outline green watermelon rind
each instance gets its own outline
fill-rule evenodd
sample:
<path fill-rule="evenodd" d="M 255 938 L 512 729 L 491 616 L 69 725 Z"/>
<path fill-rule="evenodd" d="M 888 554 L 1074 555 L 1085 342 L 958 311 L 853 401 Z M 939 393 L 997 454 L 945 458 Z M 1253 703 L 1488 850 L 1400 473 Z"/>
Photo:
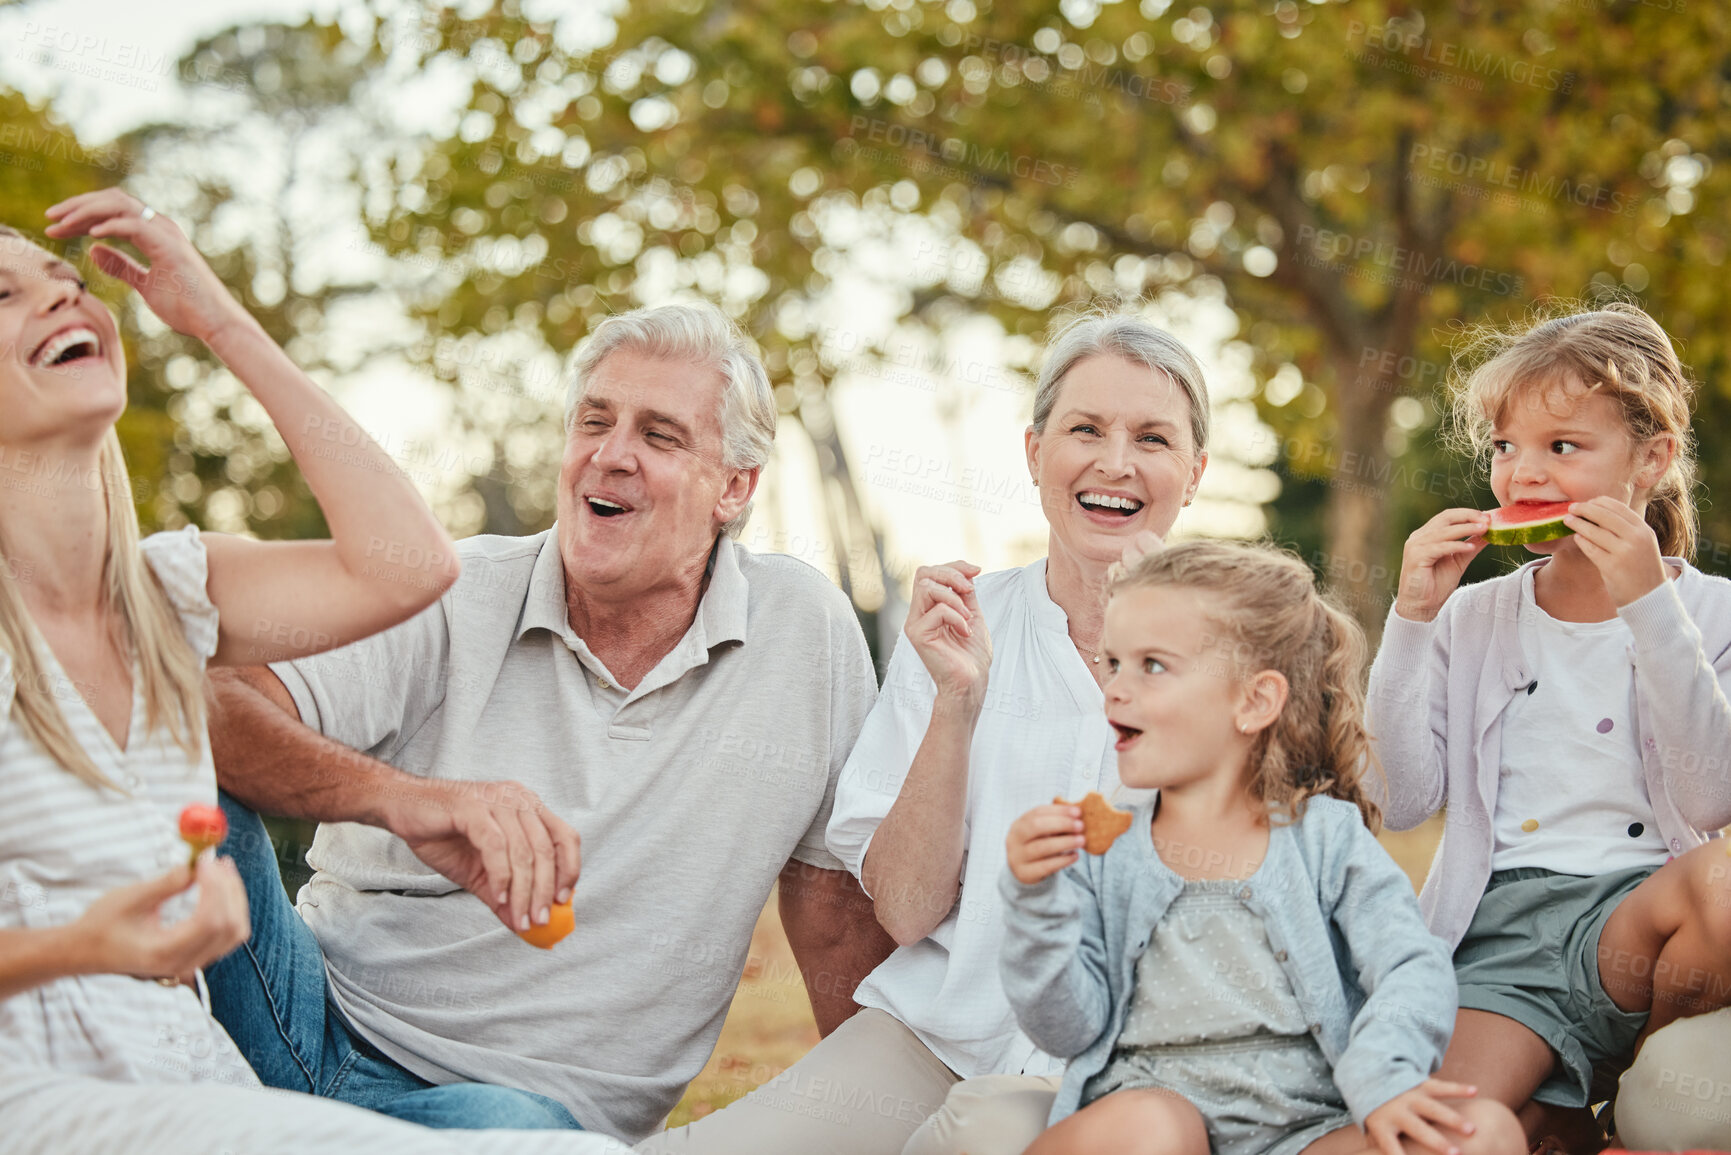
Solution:
<path fill-rule="evenodd" d="M 1565 525 L 1561 517 L 1547 521 L 1490 529 L 1485 532 L 1484 537 L 1489 544 L 1500 545 L 1525 545 L 1555 540 L 1574 534 L 1574 530 Z"/>

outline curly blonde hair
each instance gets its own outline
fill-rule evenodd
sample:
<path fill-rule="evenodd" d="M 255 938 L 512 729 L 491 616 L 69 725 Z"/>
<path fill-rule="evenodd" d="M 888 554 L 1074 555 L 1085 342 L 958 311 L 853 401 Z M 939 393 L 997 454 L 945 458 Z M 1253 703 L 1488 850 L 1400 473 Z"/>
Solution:
<path fill-rule="evenodd" d="M 1355 620 L 1318 593 L 1312 571 L 1294 552 L 1269 545 L 1193 539 L 1146 555 L 1113 577 L 1111 595 L 1144 588 L 1181 588 L 1207 592 L 1219 608 L 1208 617 L 1229 647 L 1233 676 L 1247 678 L 1262 670 L 1276 670 L 1288 681 L 1288 698 L 1276 721 L 1258 733 L 1251 755 L 1249 789 L 1282 821 L 1298 821 L 1310 796 L 1330 796 L 1354 803 L 1372 831 L 1380 827 L 1381 813 L 1364 788 L 1363 777 L 1376 762 L 1364 721 L 1365 636 Z"/>

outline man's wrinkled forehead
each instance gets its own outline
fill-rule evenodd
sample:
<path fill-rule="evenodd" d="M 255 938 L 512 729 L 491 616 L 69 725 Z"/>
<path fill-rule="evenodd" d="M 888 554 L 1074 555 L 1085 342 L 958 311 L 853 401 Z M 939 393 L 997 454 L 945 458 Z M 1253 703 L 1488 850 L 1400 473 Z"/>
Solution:
<path fill-rule="evenodd" d="M 692 427 L 719 430 L 719 409 L 725 382 L 718 367 L 675 359 L 656 358 L 624 348 L 607 356 L 586 378 L 577 405 L 578 412 L 599 411 L 615 415 L 633 415 L 647 419 L 662 418 Z"/>
<path fill-rule="evenodd" d="M 634 405 L 616 406 L 609 396 L 587 393 L 579 402 L 577 413 L 580 417 L 591 412 L 617 418 L 623 413 L 641 425 L 665 426 L 689 436 L 700 435 L 680 415 L 647 405 Z"/>

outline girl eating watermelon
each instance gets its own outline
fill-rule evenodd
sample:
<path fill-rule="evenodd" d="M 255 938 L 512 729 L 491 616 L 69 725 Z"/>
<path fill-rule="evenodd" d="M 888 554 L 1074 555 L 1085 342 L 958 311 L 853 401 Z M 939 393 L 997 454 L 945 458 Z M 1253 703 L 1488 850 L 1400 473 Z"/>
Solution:
<path fill-rule="evenodd" d="M 1547 1108 L 1580 1108 L 1609 1096 L 1609 1083 L 1653 1030 L 1731 1002 L 1731 892 L 1723 844 L 1706 845 L 1708 833 L 1731 822 L 1731 790 L 1719 768 L 1731 744 L 1731 583 L 1690 565 L 1696 533 L 1689 407 L 1693 386 L 1661 327 L 1637 307 L 1619 304 L 1480 339 L 1487 356 L 1456 390 L 1456 419 L 1475 451 L 1488 451 L 1497 513 L 1455 508 L 1439 514 L 1407 539 L 1397 595 L 1371 675 L 1366 714 L 1388 779 L 1387 825 L 1409 829 L 1446 805 L 1445 835 L 1420 897 L 1427 924 L 1453 948 L 1461 1010 L 1439 1077 L 1458 1080 L 1469 1070 L 1481 1093 L 1510 1105 L 1534 1135 L 1564 1118 Z M 1464 569 L 1492 536 L 1539 555 L 1511 573 L 1456 590 Z"/>

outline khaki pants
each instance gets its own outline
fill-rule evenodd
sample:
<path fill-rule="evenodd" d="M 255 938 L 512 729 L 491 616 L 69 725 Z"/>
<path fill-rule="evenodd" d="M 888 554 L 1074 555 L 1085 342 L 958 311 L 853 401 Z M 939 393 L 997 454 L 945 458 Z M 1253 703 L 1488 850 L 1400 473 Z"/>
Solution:
<path fill-rule="evenodd" d="M 0 1149 L 8 1155 L 245 1155 L 327 1155 L 343 1151 L 380 1155 L 627 1155 L 628 1147 L 605 1136 L 573 1131 L 440 1131 L 402 1122 L 355 1106 L 288 1091 L 207 1084 L 166 1085 L 115 1083 L 43 1069 L 10 1067 L 0 1070 Z"/>
<path fill-rule="evenodd" d="M 903 1149 L 902 1155 L 1019 1155 L 1046 1129 L 1047 1119 L 1062 1079 L 1020 1075 L 989 1075 L 961 1081 L 952 1088 L 941 1109 L 928 1118 Z"/>
<path fill-rule="evenodd" d="M 634 1149 L 645 1155 L 905 1155 L 1017 1155 L 1042 1131 L 1058 1080 L 996 1075 L 962 1082 L 903 1024 L 883 1011 L 867 1007 L 853 1016 L 782 1074 L 728 1107 L 687 1125 L 650 1137 Z"/>
<path fill-rule="evenodd" d="M 1731 1150 L 1731 1008 L 1677 1020 L 1649 1036 L 1634 1064 L 1622 1075 L 1614 1110 L 1619 1139 L 1626 1147 L 1653 1150 Z"/>

